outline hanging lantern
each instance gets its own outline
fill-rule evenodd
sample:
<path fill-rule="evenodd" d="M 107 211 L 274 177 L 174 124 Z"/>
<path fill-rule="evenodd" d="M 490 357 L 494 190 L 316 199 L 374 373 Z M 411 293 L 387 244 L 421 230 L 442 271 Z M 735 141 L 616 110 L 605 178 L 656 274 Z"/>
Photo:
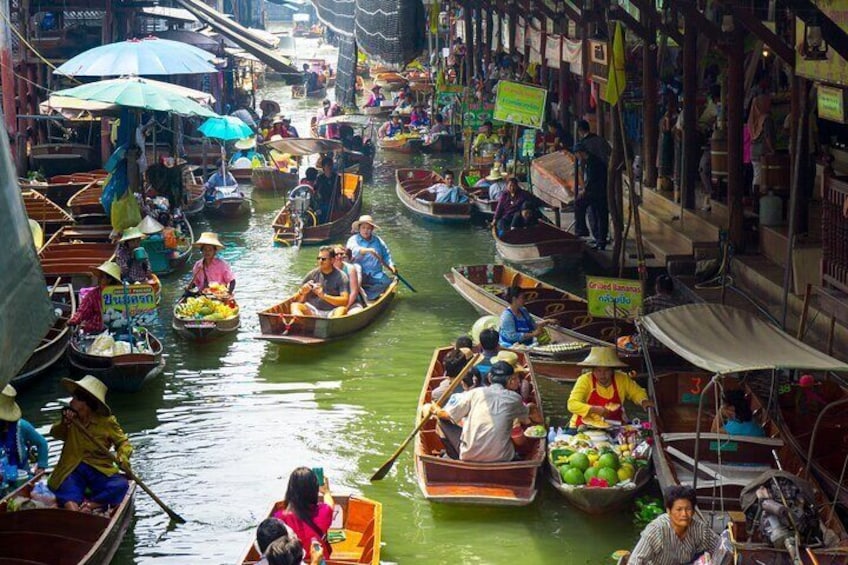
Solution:
<path fill-rule="evenodd" d="M 827 57 L 828 45 L 824 40 L 818 19 L 814 17 L 808 25 L 805 21 L 804 38 L 801 47 L 801 53 L 804 59 L 809 60 L 825 60 Z"/>

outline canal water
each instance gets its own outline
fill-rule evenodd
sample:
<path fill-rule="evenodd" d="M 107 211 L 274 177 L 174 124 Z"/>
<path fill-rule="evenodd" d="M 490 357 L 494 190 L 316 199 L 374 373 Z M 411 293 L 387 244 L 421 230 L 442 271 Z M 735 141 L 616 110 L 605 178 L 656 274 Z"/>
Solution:
<path fill-rule="evenodd" d="M 109 394 L 109 404 L 134 444 L 133 468 L 161 498 L 189 521 L 182 526 L 169 526 L 167 516 L 139 489 L 136 499 L 135 518 L 114 562 L 121 565 L 135 563 L 179 564 L 198 563 L 228 564 L 237 562 L 272 502 L 283 497 L 289 473 L 297 466 L 323 467 L 334 492 L 360 494 L 383 503 L 382 561 L 402 563 L 521 563 L 604 564 L 614 550 L 631 547 L 638 535 L 630 509 L 608 517 L 589 517 L 569 508 L 542 476 L 537 501 L 525 508 L 458 507 L 428 504 L 416 485 L 410 446 L 383 481 L 371 484 L 369 478 L 413 428 L 418 396 L 433 350 L 468 332 L 478 315 L 442 278 L 454 265 L 494 262 L 496 249 L 484 226 L 447 227 L 423 223 L 404 211 L 394 192 L 394 170 L 408 165 L 435 168 L 460 165 L 440 157 L 377 154 L 375 179 L 366 185 L 363 213 L 373 214 L 401 272 L 418 291 L 401 288 L 393 307 L 370 327 L 348 339 L 316 348 L 279 346 L 252 339 L 259 331 L 257 312 L 287 297 L 315 262 L 316 248 L 273 248 L 271 222 L 283 202 L 282 195 L 253 193 L 249 218 L 227 221 L 199 219 L 195 232 L 216 230 L 227 247 L 221 253 L 237 276 L 236 296 L 241 307 L 242 327 L 235 336 L 200 345 L 181 340 L 170 328 L 171 307 L 190 277 L 185 273 L 164 279 L 158 331 L 168 355 L 165 373 L 136 394 Z M 58 398 L 67 396 L 57 383 L 62 371 L 19 396 L 24 413 L 44 434 L 59 416 Z M 267 84 L 263 96 L 279 100 L 303 136 L 320 101 L 289 101 L 289 87 Z M 541 382 L 546 416 L 564 416 L 567 390 L 555 382 Z M 580 291 L 581 273 L 564 273 L 547 280 Z M 57 459 L 62 444 L 51 440 L 52 463 Z"/>

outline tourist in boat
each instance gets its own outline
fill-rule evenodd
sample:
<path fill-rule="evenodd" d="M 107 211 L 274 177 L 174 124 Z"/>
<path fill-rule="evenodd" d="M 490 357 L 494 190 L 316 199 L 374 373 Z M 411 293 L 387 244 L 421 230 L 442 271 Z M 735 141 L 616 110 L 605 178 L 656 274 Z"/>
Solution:
<path fill-rule="evenodd" d="M 218 160 L 216 172 L 211 175 L 204 184 L 204 197 L 209 202 L 214 201 L 217 190 L 222 187 L 234 187 L 238 184 L 234 177 L 229 171 L 225 169 L 223 160 Z"/>
<path fill-rule="evenodd" d="M 194 264 L 192 271 L 192 278 L 186 289 L 189 294 L 198 294 L 215 282 L 227 287 L 229 293 L 233 294 L 236 284 L 236 280 L 228 264 L 216 256 L 219 249 L 223 249 L 224 245 L 220 241 L 217 234 L 213 232 L 203 232 L 198 240 L 194 243 L 194 247 L 200 248 L 204 256 Z"/>
<path fill-rule="evenodd" d="M 319 485 L 318 478 L 310 468 L 300 467 L 293 471 L 289 478 L 285 499 L 286 505 L 284 510 L 277 511 L 274 516 L 282 521 L 293 530 L 298 539 L 302 541 L 306 553 L 305 559 L 311 559 L 311 546 L 314 540 L 320 542 L 325 559 L 330 559 L 333 550 L 327 541 L 326 535 L 333 519 L 334 500 L 330 493 L 329 482 L 325 475 L 323 485 Z"/>
<path fill-rule="evenodd" d="M 362 309 L 364 306 L 363 292 L 361 286 L 361 266 L 353 263 L 351 257 L 350 250 L 346 249 L 343 245 L 337 245 L 333 247 L 334 254 L 333 261 L 335 268 L 343 272 L 348 278 L 349 285 L 348 290 L 349 296 L 347 306 L 347 313 L 350 314 Z"/>
<path fill-rule="evenodd" d="M 334 171 L 333 157 L 327 156 L 321 159 L 321 173 L 317 175 L 314 186 L 315 191 L 316 209 L 319 224 L 329 222 L 334 208 L 339 205 L 340 197 L 340 176 Z"/>
<path fill-rule="evenodd" d="M 378 131 L 378 138 L 388 138 L 390 139 L 407 132 L 406 126 L 402 123 L 400 114 L 396 111 L 392 113 L 392 114 L 389 120 L 382 125 Z"/>
<path fill-rule="evenodd" d="M 285 132 L 285 137 L 292 138 L 299 138 L 299 133 L 295 126 L 291 125 L 291 117 L 286 116 L 282 118 L 283 128 Z"/>
<path fill-rule="evenodd" d="M 292 137 L 289 132 L 288 128 L 284 124 L 284 116 L 279 115 L 274 118 L 272 124 L 271 129 L 268 134 L 269 139 L 273 140 L 275 136 L 279 136 L 281 138 L 285 138 Z"/>
<path fill-rule="evenodd" d="M 574 211 L 575 223 L 575 235 L 586 238 L 589 234 L 589 230 L 586 225 L 586 218 L 588 213 L 592 234 L 595 239 L 594 249 L 601 250 L 606 249 L 609 224 L 609 215 L 607 195 L 607 165 L 590 150 L 584 142 L 580 142 L 573 149 L 574 155 L 579 159 L 582 188 L 575 199 Z"/>
<path fill-rule="evenodd" d="M 145 235 L 136 227 L 131 227 L 124 230 L 115 254 L 115 261 L 121 269 L 121 279 L 131 284 L 138 283 L 151 283 L 154 277 L 146 252 L 141 247 L 141 242 Z M 143 251 L 135 251 L 139 249 Z"/>
<path fill-rule="evenodd" d="M 121 284 L 121 269 L 115 262 L 107 261 L 96 268 L 93 272 L 98 284 L 89 290 L 82 299 L 79 307 L 67 324 L 72 327 L 79 327 L 85 334 L 99 333 L 104 330 L 102 315 L 102 289 L 108 286 Z"/>
<path fill-rule="evenodd" d="M 493 154 L 501 145 L 501 139 L 499 135 L 493 132 L 493 125 L 491 121 L 485 121 L 480 132 L 473 141 L 472 148 L 475 154 L 480 154 L 487 151 Z"/>
<path fill-rule="evenodd" d="M 281 520 L 277 518 L 270 517 L 262 521 L 258 526 L 254 546 L 262 557 L 255 565 L 302 565 L 304 552 L 302 543 L 292 529 Z M 323 550 L 319 544 L 317 548 L 313 547 L 310 558 L 309 565 L 317 565 L 324 563 L 323 556 Z"/>
<path fill-rule="evenodd" d="M 257 528 L 254 546 L 262 557 L 255 565 L 268 565 L 268 561 L 266 556 L 266 552 L 271 544 L 277 540 L 283 538 L 287 540 L 292 539 L 296 539 L 296 536 L 282 520 L 270 516 L 262 521 Z"/>
<path fill-rule="evenodd" d="M 526 300 L 526 294 L 527 290 L 519 287 L 508 287 L 506 294 L 506 299 L 510 304 L 500 316 L 499 345 L 503 348 L 510 348 L 523 345 L 528 347 L 536 344 L 539 336 L 543 333 L 544 329 L 550 322 L 544 319 L 537 323 L 524 305 Z"/>
<path fill-rule="evenodd" d="M 539 221 L 539 216 L 538 211 L 534 203 L 528 200 L 523 203 L 519 214 L 512 223 L 513 229 L 526 229 L 538 225 Z"/>
<path fill-rule="evenodd" d="M 410 116 L 410 121 L 409 125 L 416 128 L 423 127 L 430 127 L 430 120 L 423 104 L 416 104 Z"/>
<path fill-rule="evenodd" d="M 425 414 L 438 418 L 437 433 L 443 438 L 446 454 L 453 459 L 477 462 L 508 462 L 517 458 L 512 440 L 513 424 L 517 420 L 523 425 L 543 423 L 535 403 L 525 404 L 519 393 L 520 377 L 507 362 L 496 362 L 490 370 L 491 386 L 476 388 L 456 396 L 441 410 L 436 403 L 425 408 Z"/>
<path fill-rule="evenodd" d="M 430 128 L 429 133 L 432 137 L 438 134 L 448 133 L 448 128 L 444 122 L 444 116 L 440 113 L 436 113 L 434 117 L 435 122 Z"/>
<path fill-rule="evenodd" d="M 373 232 L 379 229 L 370 215 L 362 215 L 358 220 L 352 223 L 352 230 L 354 234 L 347 240 L 346 247 L 351 250 L 353 261 L 362 267 L 362 277 L 361 284 L 369 301 L 375 300 L 390 286 L 392 279 L 383 270 L 384 265 L 392 274 L 396 274 L 397 270 L 393 263 L 390 251 L 384 241 Z"/>
<path fill-rule="evenodd" d="M 449 386 L 451 381 L 458 375 L 473 356 L 472 349 L 463 347 L 464 348 L 455 348 L 446 353 L 442 363 L 445 377 L 436 388 L 431 391 L 431 400 L 436 403 L 443 397 Z M 479 371 L 477 371 L 477 380 L 469 371 L 462 383 L 462 390 L 469 390 L 481 384 L 479 377 Z M 455 390 L 454 395 L 460 391 Z"/>
<path fill-rule="evenodd" d="M 725 389 L 722 397 L 723 401 L 718 413 L 715 417 L 712 426 L 712 432 L 721 433 L 726 433 L 733 436 L 742 436 L 765 437 L 765 433 L 761 425 L 754 421 L 752 409 L 744 391 L 739 389 Z"/>
<path fill-rule="evenodd" d="M 318 265 L 305 276 L 301 283 L 301 288 L 292 300 L 290 306 L 291 314 L 298 316 L 315 316 L 327 318 L 335 318 L 344 316 L 347 312 L 347 307 L 350 295 L 349 290 L 350 286 L 348 276 L 341 270 L 336 268 L 334 264 L 335 252 L 331 246 L 322 246 L 318 252 L 317 259 Z"/>
<path fill-rule="evenodd" d="M 443 172 L 443 181 L 435 184 L 423 190 L 424 193 L 435 194 L 435 203 L 464 203 L 468 202 L 468 195 L 461 187 L 455 184 L 454 172 L 447 170 Z"/>
<path fill-rule="evenodd" d="M 569 431 L 574 432 L 587 420 L 592 421 L 610 420 L 620 422 L 626 421 L 623 406 L 625 399 L 638 404 L 644 409 L 652 408 L 655 404 L 649 399 L 645 390 L 640 386 L 626 372 L 615 370 L 628 366 L 617 357 L 615 347 L 593 346 L 588 357 L 577 364 L 590 369 L 578 377 L 568 399 L 567 407 L 572 416 L 569 425 Z"/>
<path fill-rule="evenodd" d="M 314 167 L 309 167 L 305 170 L 304 177 L 300 180 L 300 184 L 304 184 L 308 185 L 314 189 L 317 179 L 319 175 L 319 171 Z"/>
<path fill-rule="evenodd" d="M 17 468 L 30 470 L 29 451 L 33 447 L 37 454 L 37 468 L 46 469 L 48 465 L 48 444 L 42 435 L 26 420 L 22 418 L 22 411 L 16 401 L 17 390 L 11 385 L 6 385 L 0 392 L 0 448 L 4 448 L 8 458 L 8 464 Z"/>
<path fill-rule="evenodd" d="M 500 197 L 507 189 L 507 182 L 499 168 L 493 168 L 488 175 L 478 180 L 475 184 L 475 188 L 485 189 L 482 195 L 487 195 L 489 200 L 498 201 Z"/>
<path fill-rule="evenodd" d="M 337 104 L 333 103 L 328 99 L 324 99 L 322 103 L 322 107 L 318 112 L 316 123 L 318 126 L 318 130 L 321 135 L 329 139 L 338 139 L 339 135 L 338 126 L 333 124 L 322 126 L 322 123 L 329 118 L 337 116 L 342 114 L 342 108 Z"/>
<path fill-rule="evenodd" d="M 482 359 L 475 366 L 480 373 L 485 382 L 492 364 L 498 360 L 495 359 L 498 354 L 499 348 L 499 340 L 500 338 L 498 330 L 490 327 L 485 329 L 480 332 L 479 339 Z"/>
<path fill-rule="evenodd" d="M 493 220 L 499 235 L 501 235 L 510 229 L 514 229 L 518 226 L 521 209 L 525 202 L 530 202 L 532 197 L 529 193 L 521 188 L 517 179 L 512 177 L 507 180 L 507 190 L 500 195 L 496 207 Z"/>
<path fill-rule="evenodd" d="M 78 381 L 64 378 L 61 383 L 73 395 L 69 406 L 62 411 L 62 420 L 51 426 L 50 435 L 64 442 L 59 460 L 47 484 L 55 494 L 59 506 L 69 510 L 95 510 L 105 507 L 115 507 L 123 501 L 129 486 L 127 478 L 121 474 L 109 454 L 94 447 L 86 436 L 71 420 L 76 420 L 101 445 L 113 449 L 122 469 L 128 468 L 133 447 L 106 402 L 107 386 L 102 382 L 89 374 Z"/>
<path fill-rule="evenodd" d="M 382 90 L 381 86 L 374 84 L 371 89 L 371 93 L 365 104 L 365 107 L 380 107 L 385 100 L 385 96 L 382 94 Z"/>
<path fill-rule="evenodd" d="M 720 543 L 720 538 L 708 525 L 696 517 L 695 509 L 697 505 L 696 494 L 692 486 L 676 485 L 665 490 L 664 497 L 664 504 L 666 512 L 649 523 L 642 532 L 639 541 L 627 560 L 628 565 L 681 565 L 691 563 L 706 552 L 713 553 Z"/>

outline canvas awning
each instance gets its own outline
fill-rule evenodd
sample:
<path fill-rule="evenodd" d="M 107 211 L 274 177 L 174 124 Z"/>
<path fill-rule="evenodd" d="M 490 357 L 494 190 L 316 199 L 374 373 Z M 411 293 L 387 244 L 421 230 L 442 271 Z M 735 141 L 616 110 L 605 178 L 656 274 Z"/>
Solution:
<path fill-rule="evenodd" d="M 343 150 L 343 146 L 340 141 L 318 138 L 285 138 L 280 140 L 268 141 L 262 145 L 269 147 L 282 153 L 286 153 L 295 156 L 303 156 L 321 153 L 338 152 Z"/>
<path fill-rule="evenodd" d="M 321 125 L 348 125 L 362 127 L 366 127 L 372 123 L 372 116 L 361 114 L 344 114 L 342 115 L 334 116 L 326 118 L 321 121 Z"/>
<path fill-rule="evenodd" d="M 724 374 L 757 370 L 780 369 L 820 370 L 825 371 L 848 371 L 848 364 L 823 353 L 784 332 L 747 311 L 723 305 L 699 303 L 674 307 L 641 317 L 638 324 L 668 348 L 697 367 L 715 373 Z"/>

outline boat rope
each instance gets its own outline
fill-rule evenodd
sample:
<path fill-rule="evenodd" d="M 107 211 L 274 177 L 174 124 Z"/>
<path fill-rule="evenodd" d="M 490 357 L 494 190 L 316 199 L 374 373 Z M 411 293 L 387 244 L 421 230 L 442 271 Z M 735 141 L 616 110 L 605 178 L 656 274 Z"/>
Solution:
<path fill-rule="evenodd" d="M 720 414 L 721 402 L 724 395 L 723 379 L 717 379 L 716 385 L 714 388 L 714 404 L 717 418 Z M 723 442 L 718 438 L 716 442 L 717 450 L 717 458 L 719 475 L 723 476 L 722 448 Z M 725 501 L 723 488 L 724 484 L 724 480 L 718 481 L 721 515 L 725 516 Z M 728 433 L 728 444 L 730 441 L 730 437 Z M 718 431 L 719 435 L 721 433 L 719 429 Z"/>
<path fill-rule="evenodd" d="M 44 57 L 42 55 L 35 47 L 26 40 L 9 18 L 4 12 L 0 11 L 0 15 L 11 30 L 25 46 L 50 68 L 56 71 L 57 67 Z M 61 75 L 71 80 L 77 84 L 82 84 L 77 79 L 64 73 L 58 73 Z"/>

